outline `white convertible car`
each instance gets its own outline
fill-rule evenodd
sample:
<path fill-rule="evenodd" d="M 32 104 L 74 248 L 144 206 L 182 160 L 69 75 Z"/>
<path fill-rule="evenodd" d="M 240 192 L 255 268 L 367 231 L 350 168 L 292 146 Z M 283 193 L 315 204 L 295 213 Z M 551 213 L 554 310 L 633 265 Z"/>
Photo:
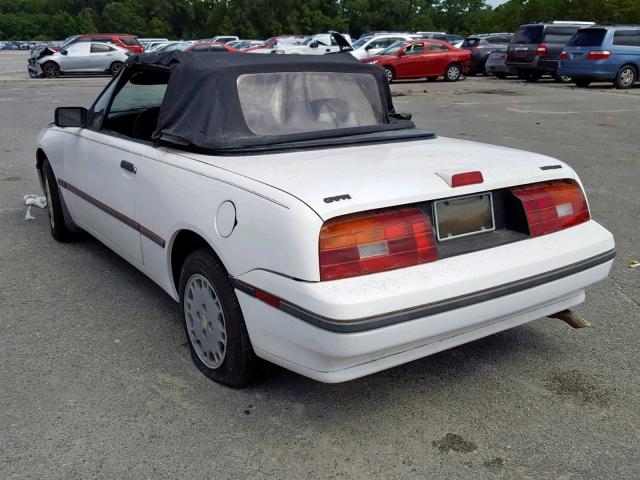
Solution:
<path fill-rule="evenodd" d="M 395 112 L 383 69 L 360 63 L 349 54 L 318 56 L 255 55 L 201 55 L 181 52 L 132 58 L 89 108 L 69 107 L 57 108 L 54 122 L 38 138 L 37 167 L 48 201 L 52 236 L 68 241 L 78 229 L 87 231 L 155 281 L 180 305 L 194 363 L 210 379 L 236 387 L 252 379 L 259 357 L 323 382 L 339 382 L 363 376 L 575 307 L 585 299 L 585 289 L 607 276 L 615 254 L 612 235 L 592 219 L 578 175 L 562 161 L 533 153 L 441 137 L 415 127 L 409 115 Z"/>

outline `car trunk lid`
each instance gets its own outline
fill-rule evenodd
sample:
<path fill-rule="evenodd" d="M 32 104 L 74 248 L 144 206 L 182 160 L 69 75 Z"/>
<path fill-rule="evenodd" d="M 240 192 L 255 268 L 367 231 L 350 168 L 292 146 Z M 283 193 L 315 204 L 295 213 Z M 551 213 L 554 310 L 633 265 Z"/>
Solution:
<path fill-rule="evenodd" d="M 263 155 L 218 157 L 198 155 L 198 159 L 287 192 L 309 205 L 321 218 L 326 219 L 339 215 L 378 208 L 400 205 L 485 191 L 558 178 L 573 178 L 573 172 L 559 161 L 545 156 L 506 148 L 447 138 L 435 138 L 431 140 L 402 142 L 341 148 L 322 149 Z M 483 183 L 451 188 L 447 180 L 452 174 L 479 171 L 484 179 Z"/>

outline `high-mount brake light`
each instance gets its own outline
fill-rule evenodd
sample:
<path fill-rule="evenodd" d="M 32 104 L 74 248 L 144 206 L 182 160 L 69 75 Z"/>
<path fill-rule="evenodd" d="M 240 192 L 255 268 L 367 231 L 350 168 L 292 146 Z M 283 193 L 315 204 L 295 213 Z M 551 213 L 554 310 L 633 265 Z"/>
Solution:
<path fill-rule="evenodd" d="M 546 56 L 548 52 L 547 46 L 543 44 L 541 44 L 537 46 L 536 55 L 539 56 Z"/>
<path fill-rule="evenodd" d="M 514 187 L 509 190 L 523 204 L 531 236 L 535 237 L 555 232 L 590 220 L 590 215 L 586 200 L 581 188 L 575 181 L 568 180 L 557 180 L 528 185 Z"/>
<path fill-rule="evenodd" d="M 471 171 L 467 172 L 457 173 L 451 176 L 451 187 L 456 187 L 474 184 L 483 183 L 484 181 L 482 173 L 479 171 Z"/>
<path fill-rule="evenodd" d="M 588 53 L 587 58 L 589 60 L 598 60 L 607 59 L 611 56 L 611 52 L 607 50 L 593 50 Z"/>
<path fill-rule="evenodd" d="M 320 276 L 321 280 L 332 280 L 379 272 L 420 264 L 437 260 L 437 248 L 433 229 L 429 217 L 418 208 L 410 207 L 401 207 L 347 215 L 328 220 L 321 229 L 319 242 Z"/>

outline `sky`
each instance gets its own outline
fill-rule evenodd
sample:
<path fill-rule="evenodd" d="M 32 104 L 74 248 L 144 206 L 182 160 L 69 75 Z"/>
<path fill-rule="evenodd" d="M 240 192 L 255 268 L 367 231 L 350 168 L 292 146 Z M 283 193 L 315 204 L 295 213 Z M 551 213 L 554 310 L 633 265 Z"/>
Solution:
<path fill-rule="evenodd" d="M 495 7 L 504 3 L 506 3 L 507 0 L 486 0 L 487 3 L 493 7 Z"/>

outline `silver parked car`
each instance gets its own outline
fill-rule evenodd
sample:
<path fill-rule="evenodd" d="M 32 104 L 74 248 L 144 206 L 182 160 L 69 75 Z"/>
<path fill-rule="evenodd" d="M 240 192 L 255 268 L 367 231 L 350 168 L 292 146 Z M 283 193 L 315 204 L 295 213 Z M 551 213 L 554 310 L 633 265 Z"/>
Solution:
<path fill-rule="evenodd" d="M 92 42 L 79 42 L 57 51 L 47 47 L 43 49 L 35 51 L 28 62 L 29 75 L 33 78 L 40 77 L 54 78 L 69 73 L 105 74 L 117 75 L 127 60 L 133 54 L 128 50 L 111 44 Z"/>

